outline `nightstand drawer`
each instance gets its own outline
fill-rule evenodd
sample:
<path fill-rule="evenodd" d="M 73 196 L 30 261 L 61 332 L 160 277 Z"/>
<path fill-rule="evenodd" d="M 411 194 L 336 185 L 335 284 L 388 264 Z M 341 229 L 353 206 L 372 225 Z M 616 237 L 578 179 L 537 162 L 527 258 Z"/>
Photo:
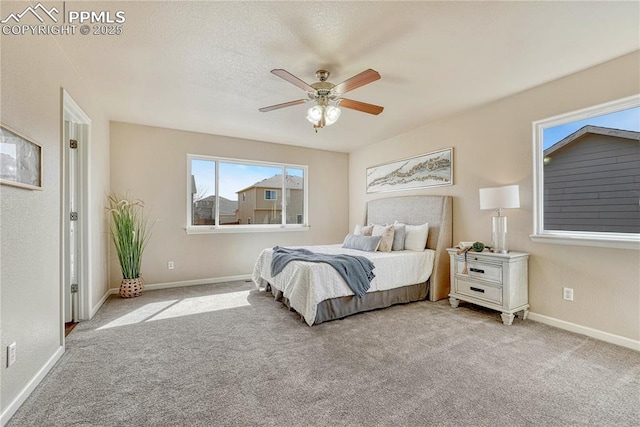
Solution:
<path fill-rule="evenodd" d="M 502 265 L 495 265 L 473 261 L 467 261 L 467 276 L 474 277 L 502 284 Z M 459 274 L 463 274 L 465 263 L 463 262 L 456 262 L 457 272 Z"/>
<path fill-rule="evenodd" d="M 505 254 L 495 253 L 485 251 L 480 253 L 471 252 L 461 253 L 458 248 L 446 249 L 450 256 L 450 267 L 451 289 L 449 296 L 449 301 L 452 308 L 457 308 L 460 301 L 464 301 L 492 309 L 501 311 L 502 322 L 506 325 L 511 325 L 517 312 L 522 312 L 522 320 L 527 318 L 529 306 L 528 301 L 528 254 L 512 251 Z M 462 274 L 465 269 L 465 259 L 467 264 L 466 273 Z"/>
<path fill-rule="evenodd" d="M 493 302 L 497 304 L 502 304 L 502 288 L 479 283 L 475 281 L 468 281 L 458 275 L 456 278 L 456 293 L 462 294 L 486 301 Z"/>

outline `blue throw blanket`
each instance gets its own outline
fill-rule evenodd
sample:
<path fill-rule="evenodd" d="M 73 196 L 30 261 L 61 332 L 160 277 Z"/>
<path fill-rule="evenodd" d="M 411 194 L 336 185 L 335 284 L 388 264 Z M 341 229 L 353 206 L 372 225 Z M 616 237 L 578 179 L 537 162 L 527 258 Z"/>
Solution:
<path fill-rule="evenodd" d="M 326 263 L 332 266 L 342 277 L 350 288 L 358 297 L 362 297 L 366 293 L 370 286 L 370 282 L 376 276 L 373 272 L 374 266 L 370 260 L 364 257 L 347 255 L 341 254 L 337 255 L 321 254 L 315 253 L 306 249 L 292 249 L 277 246 L 273 248 L 273 254 L 271 264 L 271 275 L 275 276 L 280 273 L 289 262 L 297 260 L 301 261 Z"/>

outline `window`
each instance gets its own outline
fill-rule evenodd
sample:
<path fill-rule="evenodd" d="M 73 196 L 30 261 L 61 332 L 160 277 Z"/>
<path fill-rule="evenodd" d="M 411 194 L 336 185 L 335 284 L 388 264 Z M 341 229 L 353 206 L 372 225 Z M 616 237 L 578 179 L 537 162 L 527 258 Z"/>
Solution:
<path fill-rule="evenodd" d="M 286 204 L 287 219 L 287 223 L 298 224 L 304 224 L 306 216 L 305 207 L 306 205 L 304 196 L 306 195 L 304 178 L 305 174 L 303 169 L 290 167 L 286 169 L 286 181 L 285 179 L 286 200 L 282 202 Z"/>
<path fill-rule="evenodd" d="M 640 249 L 640 95 L 539 121 L 533 123 L 534 137 L 534 233 L 531 237 L 533 241 L 556 243 L 631 248 Z"/>
<path fill-rule="evenodd" d="M 234 159 L 227 159 L 204 156 L 188 155 L 188 178 L 189 187 L 187 205 L 187 232 L 191 233 L 258 230 L 307 229 L 306 209 L 308 197 L 305 179 L 307 166 L 266 163 Z M 284 200 L 277 195 L 281 193 L 289 196 Z"/>

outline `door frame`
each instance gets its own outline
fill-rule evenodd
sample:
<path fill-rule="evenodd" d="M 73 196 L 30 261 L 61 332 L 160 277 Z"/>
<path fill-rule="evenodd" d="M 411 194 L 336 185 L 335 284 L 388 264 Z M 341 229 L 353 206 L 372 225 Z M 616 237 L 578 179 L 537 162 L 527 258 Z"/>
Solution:
<path fill-rule="evenodd" d="M 69 178 L 68 173 L 69 141 L 65 141 L 64 121 L 68 120 L 77 124 L 77 179 L 79 180 L 77 205 L 78 215 L 77 231 L 78 235 L 78 296 L 78 317 L 81 321 L 90 319 L 91 309 L 91 288 L 90 284 L 91 260 L 91 225 L 92 219 L 88 201 L 91 200 L 91 176 L 89 166 L 90 153 L 91 119 L 74 100 L 68 92 L 61 88 L 61 186 L 61 289 L 60 293 L 61 303 L 61 319 L 62 335 L 64 339 L 65 303 L 65 294 L 70 277 L 69 264 Z"/>

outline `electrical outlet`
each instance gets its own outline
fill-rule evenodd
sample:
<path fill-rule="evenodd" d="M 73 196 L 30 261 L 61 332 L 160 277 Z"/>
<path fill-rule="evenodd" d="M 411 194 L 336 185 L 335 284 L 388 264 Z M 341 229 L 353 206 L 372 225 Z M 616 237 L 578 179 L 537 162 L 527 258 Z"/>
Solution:
<path fill-rule="evenodd" d="M 563 298 L 564 300 L 573 301 L 573 289 L 571 288 L 565 288 L 567 287 L 563 288 Z"/>
<path fill-rule="evenodd" d="M 170 270 L 174 269 L 174 263 L 173 261 L 169 261 L 168 264 L 168 269 Z"/>
<path fill-rule="evenodd" d="M 9 367 L 15 363 L 16 361 L 16 342 L 12 342 L 7 348 L 7 367 Z"/>

